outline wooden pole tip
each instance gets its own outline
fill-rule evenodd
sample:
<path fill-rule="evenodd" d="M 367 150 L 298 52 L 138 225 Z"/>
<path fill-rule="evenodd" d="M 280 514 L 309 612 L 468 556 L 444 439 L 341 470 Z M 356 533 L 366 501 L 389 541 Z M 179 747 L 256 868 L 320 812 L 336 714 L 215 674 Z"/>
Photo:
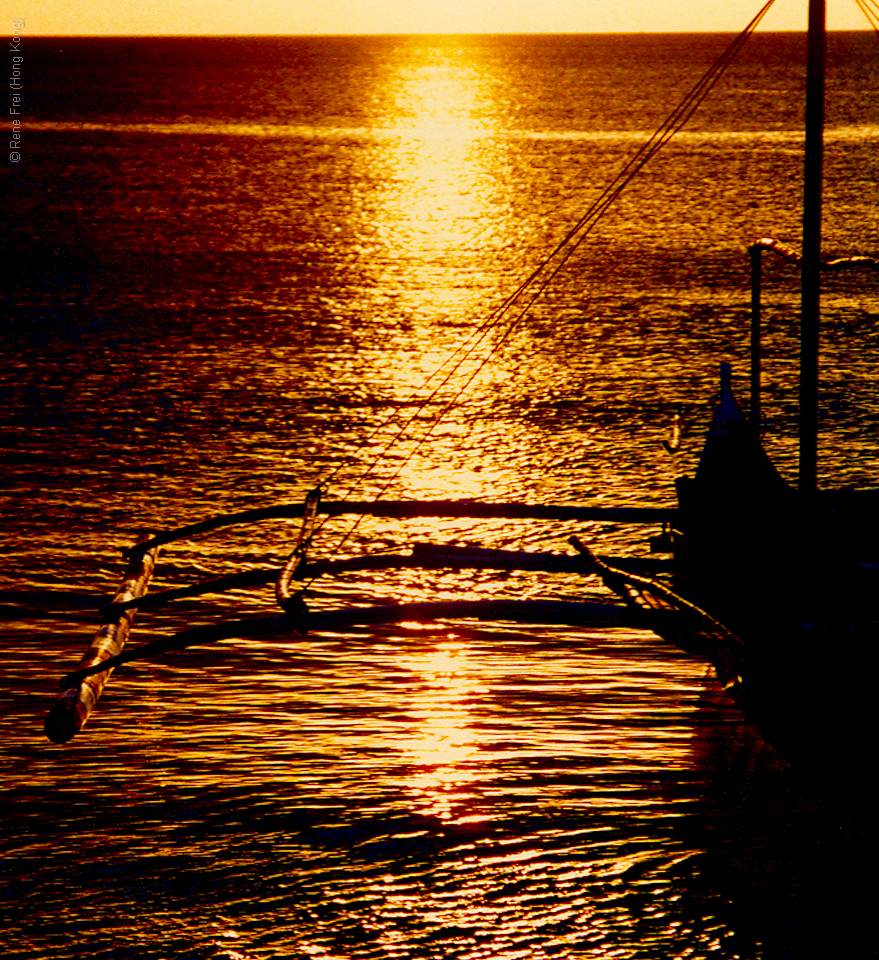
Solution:
<path fill-rule="evenodd" d="M 69 743 L 82 727 L 87 716 L 87 711 L 84 703 L 77 697 L 61 697 L 53 706 L 47 714 L 45 722 L 45 732 L 50 741 L 57 744 Z"/>

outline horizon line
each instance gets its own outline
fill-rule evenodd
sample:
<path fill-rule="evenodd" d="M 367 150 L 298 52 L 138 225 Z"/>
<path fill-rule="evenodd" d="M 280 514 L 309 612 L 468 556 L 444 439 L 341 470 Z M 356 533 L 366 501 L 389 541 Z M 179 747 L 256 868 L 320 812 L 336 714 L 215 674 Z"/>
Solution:
<path fill-rule="evenodd" d="M 583 36 L 640 36 L 659 35 L 672 36 L 733 35 L 740 31 L 731 30 L 608 30 L 586 31 L 447 31 L 416 32 L 404 31 L 357 32 L 263 33 L 115 33 L 68 34 L 40 33 L 27 34 L 27 39 L 52 39 L 59 40 L 82 39 L 134 39 L 257 38 L 330 38 L 403 37 L 513 37 L 546 36 L 568 37 Z M 807 34 L 805 27 L 773 30 L 762 29 L 755 32 L 766 34 Z M 827 34 L 868 33 L 874 28 L 867 26 L 862 28 L 828 29 Z"/>

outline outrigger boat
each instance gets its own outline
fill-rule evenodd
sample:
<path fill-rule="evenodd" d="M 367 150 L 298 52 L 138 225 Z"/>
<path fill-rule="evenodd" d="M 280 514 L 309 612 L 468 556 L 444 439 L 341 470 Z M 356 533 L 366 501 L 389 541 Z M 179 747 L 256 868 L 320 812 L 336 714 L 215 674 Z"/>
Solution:
<path fill-rule="evenodd" d="M 879 556 L 879 491 L 817 491 L 816 480 L 819 297 L 821 269 L 879 268 L 879 261 L 861 255 L 824 265 L 821 260 L 821 202 L 825 27 L 825 0 L 809 0 L 804 229 L 801 255 L 765 238 L 752 246 L 752 353 L 750 417 L 745 419 L 732 393 L 730 366 L 721 365 L 720 397 L 695 476 L 678 481 L 678 508 L 610 508 L 445 501 L 325 500 L 320 486 L 300 502 L 222 516 L 156 535 L 144 534 L 128 552 L 129 567 L 79 668 L 61 680 L 62 692 L 46 718 L 46 734 L 58 744 L 70 740 L 84 724 L 115 666 L 192 645 L 274 633 L 313 632 L 380 623 L 462 619 L 649 630 L 713 664 L 719 678 L 768 741 L 783 754 L 808 765 L 843 772 L 860 762 L 873 731 L 871 658 L 876 635 L 875 590 Z M 345 515 L 392 517 L 457 517 L 596 521 L 659 526 L 663 532 L 650 545 L 668 558 L 601 558 L 574 536 L 572 552 L 562 554 L 424 545 L 405 555 L 379 554 L 322 561 L 307 556 L 320 524 L 318 518 Z M 605 601 L 478 600 L 407 603 L 340 609 L 309 609 L 304 591 L 295 585 L 338 572 L 395 568 L 537 570 L 598 575 L 616 599 Z M 802 275 L 802 316 L 799 483 L 796 489 L 781 478 L 760 443 L 760 261 L 767 250 L 797 261 Z M 148 596 L 145 591 L 162 546 L 235 524 L 302 517 L 298 539 L 284 568 L 259 570 Z M 136 611 L 189 596 L 276 582 L 277 612 L 192 629 L 123 651 Z M 695 107 L 691 103 L 675 113 L 661 141 L 681 126 Z M 634 167 L 602 197 L 609 203 L 640 167 Z M 770 0 L 730 49 L 733 53 L 771 5 Z"/>

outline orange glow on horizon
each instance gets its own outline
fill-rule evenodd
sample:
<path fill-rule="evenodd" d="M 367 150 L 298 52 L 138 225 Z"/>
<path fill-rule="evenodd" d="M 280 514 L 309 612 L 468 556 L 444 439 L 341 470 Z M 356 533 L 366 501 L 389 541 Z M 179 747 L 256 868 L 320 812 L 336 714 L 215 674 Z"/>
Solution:
<path fill-rule="evenodd" d="M 267 0 L 256 7 L 239 0 L 208 6 L 201 0 L 160 0 L 148 7 L 134 9 L 129 5 L 88 5 L 82 0 L 60 0 L 49 7 L 24 5 L 24 9 L 15 13 L 25 20 L 24 36 L 60 36 L 313 35 L 527 33 L 680 32 L 739 32 L 761 4 L 756 0 L 743 6 L 741 0 L 718 0 L 710 5 L 690 0 L 669 0 L 661 5 L 648 0 L 631 0 L 623 5 L 610 0 L 546 0 L 538 5 L 529 0 L 445 0 L 441 3 L 413 3 L 409 0 L 324 0 L 320 3 L 290 5 L 282 0 Z M 769 11 L 763 30 L 804 30 L 806 18 L 806 0 L 786 0 Z M 855 4 L 830 1 L 827 22 L 833 30 L 870 29 Z"/>

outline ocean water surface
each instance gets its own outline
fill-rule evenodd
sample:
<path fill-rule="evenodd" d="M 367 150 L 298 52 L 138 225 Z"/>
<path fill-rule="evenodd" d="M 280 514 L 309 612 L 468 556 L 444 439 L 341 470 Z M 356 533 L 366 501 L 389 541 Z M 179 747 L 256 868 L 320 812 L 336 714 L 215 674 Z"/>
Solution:
<path fill-rule="evenodd" d="M 75 665 L 124 569 L 121 552 L 143 529 L 160 530 L 229 511 L 296 501 L 329 477 L 329 498 L 453 498 L 624 506 L 674 506 L 674 478 L 694 470 L 723 358 L 747 384 L 748 245 L 760 236 L 799 241 L 803 37 L 759 33 L 686 129 L 631 185 L 545 292 L 514 325 L 487 323 L 728 44 L 725 36 L 29 39 L 24 158 L 13 172 L 0 411 L 3 815 L 0 837 L 0 955 L 18 958 L 605 958 L 859 956 L 871 920 L 860 860 L 868 832 L 848 803 L 779 760 L 726 701 L 705 666 L 646 633 L 465 622 L 402 625 L 234 641 L 181 651 L 119 669 L 86 727 L 68 746 L 51 745 L 41 729 L 60 677 Z M 823 338 L 820 479 L 823 486 L 874 486 L 879 453 L 877 279 L 852 272 L 828 277 Z M 826 253 L 879 254 L 879 47 L 871 33 L 831 35 L 828 78 Z M 319 531 L 310 557 L 404 551 L 423 541 L 568 553 L 572 533 L 609 555 L 647 556 L 651 526 L 522 521 L 334 519 Z M 565 574 L 412 571 L 354 573 L 311 584 L 315 607 L 439 598 L 607 598 L 594 579 Z M 766 446 L 788 477 L 796 472 L 797 275 L 783 263 L 767 263 L 764 296 Z M 282 563 L 296 539 L 297 523 L 281 520 L 175 543 L 162 551 L 153 590 Z M 188 600 L 138 616 L 132 644 L 196 625 L 272 609 L 270 588 Z M 662 448 L 679 405 L 684 410 L 684 444 L 673 457 Z"/>

